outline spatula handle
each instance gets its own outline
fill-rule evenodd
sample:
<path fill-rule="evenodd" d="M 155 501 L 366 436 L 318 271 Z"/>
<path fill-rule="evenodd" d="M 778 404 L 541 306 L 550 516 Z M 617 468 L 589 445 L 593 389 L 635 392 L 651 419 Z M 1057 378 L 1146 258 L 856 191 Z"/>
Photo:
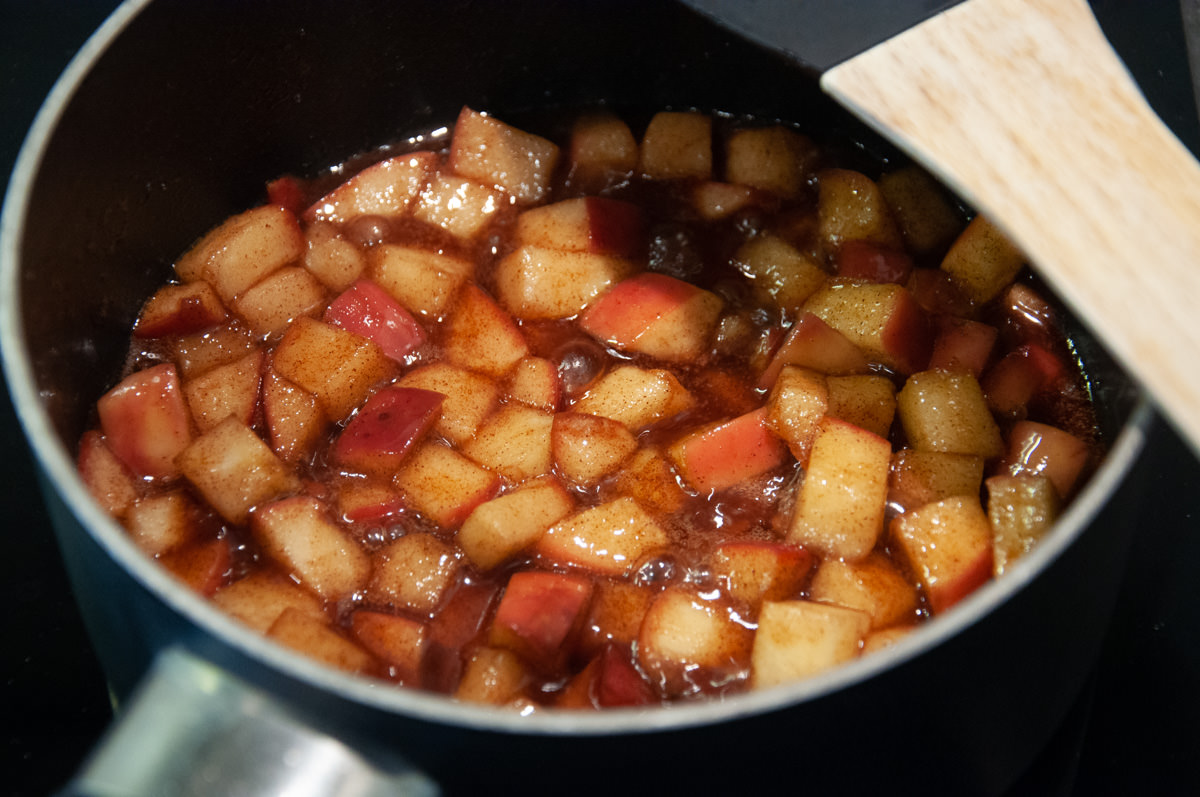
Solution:
<path fill-rule="evenodd" d="M 1200 165 L 1152 111 L 1103 35 L 1085 0 L 969 0 L 825 73 L 821 85 L 832 96 L 915 158 L 1006 231 L 1078 316 L 1143 386 L 1196 452 L 1200 454 Z"/>

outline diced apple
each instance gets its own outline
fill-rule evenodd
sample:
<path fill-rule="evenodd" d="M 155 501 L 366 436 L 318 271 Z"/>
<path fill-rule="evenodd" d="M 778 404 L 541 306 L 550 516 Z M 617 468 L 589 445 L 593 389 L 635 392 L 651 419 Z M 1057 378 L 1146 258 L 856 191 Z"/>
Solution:
<path fill-rule="evenodd" d="M 226 418 L 232 417 L 247 425 L 251 424 L 259 403 L 263 356 L 262 351 L 254 351 L 238 360 L 212 369 L 199 376 L 186 380 L 183 388 L 193 420 L 200 432 L 208 431 Z"/>
<path fill-rule="evenodd" d="M 551 319 L 568 318 L 579 313 L 607 289 L 633 272 L 636 268 L 630 260 L 606 253 L 566 251 L 539 246 L 526 245 L 518 248 L 503 258 L 495 267 L 494 276 L 497 296 L 506 309 L 522 319 Z"/>
<path fill-rule="evenodd" d="M 362 215 L 398 216 L 406 214 L 437 164 L 437 154 L 430 152 L 416 152 L 393 157 L 372 165 L 340 184 L 335 189 L 308 208 L 304 219 L 309 222 L 322 221 L 345 223 Z"/>
<path fill-rule="evenodd" d="M 904 512 L 941 499 L 961 495 L 978 495 L 982 484 L 985 459 L 977 455 L 921 450 L 906 448 L 895 453 L 893 458 L 888 501 Z"/>
<path fill-rule="evenodd" d="M 828 378 L 829 414 L 867 430 L 882 437 L 888 437 L 896 413 L 896 391 L 894 383 L 886 377 L 879 375 L 856 375 Z"/>
<path fill-rule="evenodd" d="M 903 250 L 903 241 L 890 208 L 879 187 L 873 180 L 860 172 L 844 169 L 825 169 L 818 174 L 818 213 L 820 238 L 828 253 L 836 252 L 844 242 L 851 240 L 865 241 L 891 250 Z"/>
<path fill-rule="evenodd" d="M 609 645 L 614 644 L 627 649 L 635 643 L 645 615 L 654 597 L 655 593 L 629 581 L 601 578 L 596 581 L 588 615 L 584 623 L 580 643 L 581 649 L 586 653 L 600 650 Z"/>
<path fill-rule="evenodd" d="M 473 564 L 481 570 L 491 570 L 534 544 L 548 529 L 573 511 L 575 502 L 565 488 L 554 478 L 548 476 L 527 482 L 514 490 L 491 499 L 477 506 L 463 522 L 456 536 L 456 542 Z"/>
<path fill-rule="evenodd" d="M 909 165 L 883 175 L 879 181 L 879 186 L 909 248 L 919 254 L 935 253 L 945 248 L 959 233 L 964 225 L 961 216 L 936 180 L 923 169 L 914 165 Z"/>
<path fill-rule="evenodd" d="M 359 609 L 351 615 L 350 626 L 357 641 L 373 655 L 388 665 L 391 675 L 404 684 L 419 686 L 428 634 L 427 625 L 415 619 L 391 614 Z"/>
<path fill-rule="evenodd" d="M 1023 418 L 1027 412 L 1030 401 L 1044 390 L 1061 387 L 1067 369 L 1059 358 L 1039 344 L 1031 343 L 1022 346 L 1004 356 L 984 374 L 980 381 L 989 405 L 997 414 L 1011 418 Z"/>
<path fill-rule="evenodd" d="M 1000 470 L 1015 475 L 1026 474 L 1045 475 L 1050 479 L 1060 497 L 1066 498 L 1072 495 L 1079 478 L 1089 464 L 1091 452 L 1086 441 L 1057 426 L 1026 420 L 1016 423 L 1009 432 L 1006 450 L 1000 465 Z"/>
<path fill-rule="evenodd" d="M 192 378 L 216 367 L 236 360 L 260 347 L 262 343 L 261 337 L 253 333 L 239 320 L 232 321 L 204 332 L 168 339 L 172 358 L 183 378 Z"/>
<path fill-rule="evenodd" d="M 372 281 L 363 279 L 356 282 L 332 301 L 324 312 L 325 321 L 372 340 L 379 345 L 384 354 L 403 364 L 407 356 L 425 343 L 426 337 L 424 330 L 402 305 Z"/>
<path fill-rule="evenodd" d="M 445 398 L 433 430 L 458 446 L 472 439 L 483 421 L 497 405 L 499 390 L 494 380 L 485 375 L 443 362 L 434 362 L 408 372 L 397 382 L 399 386 L 422 389 L 443 394 Z"/>
<path fill-rule="evenodd" d="M 708 599 L 697 592 L 685 587 L 670 586 L 659 594 L 651 604 L 642 623 L 637 644 L 639 663 L 664 696 L 674 696 L 696 692 L 704 679 L 722 675 L 742 674 L 748 666 L 754 634 L 737 619 L 731 606 L 724 601 Z"/>
<path fill-rule="evenodd" d="M 297 266 L 280 268 L 248 289 L 234 301 L 233 308 L 249 325 L 252 331 L 262 336 L 273 337 L 283 332 L 292 321 L 300 317 L 316 315 L 325 304 L 326 298 L 324 286 L 306 269 Z"/>
<path fill-rule="evenodd" d="M 932 347 L 932 329 L 926 315 L 903 286 L 892 284 L 852 283 L 833 283 L 818 291 L 809 298 L 804 308 L 844 335 L 869 358 L 899 373 L 907 375 L 926 368 Z"/>
<path fill-rule="evenodd" d="M 325 430 L 328 422 L 316 396 L 280 376 L 273 371 L 269 371 L 262 382 L 262 404 L 271 446 L 275 453 L 286 462 L 296 462 L 305 458 L 314 451 Z"/>
<path fill-rule="evenodd" d="M 632 175 L 638 159 L 638 145 L 627 123 L 612 114 L 598 113 L 580 117 L 573 125 L 568 148 L 569 170 L 568 181 L 579 186 L 587 193 L 596 193 L 610 186 L 627 181 Z"/>
<path fill-rule="evenodd" d="M 1058 517 L 1060 500 L 1052 481 L 1047 476 L 1030 474 L 1002 475 L 989 477 L 985 483 L 987 492 L 987 513 L 994 537 L 994 568 L 997 576 L 1003 573 L 1008 566 L 1030 550 L 1046 533 Z"/>
<path fill-rule="evenodd" d="M 183 282 L 207 281 L 225 303 L 232 302 L 235 298 L 273 272 L 298 260 L 305 254 L 305 240 L 295 216 L 283 208 L 273 205 L 264 205 L 232 217 L 207 234 L 175 263 L 176 273 Z"/>
<path fill-rule="evenodd" d="M 555 705 L 560 708 L 599 708 L 641 706 L 654 702 L 655 697 L 651 686 L 633 663 L 628 647 L 609 644 L 604 646 L 588 664 L 576 675 L 560 693 Z"/>
<path fill-rule="evenodd" d="M 1016 277 L 1025 261 L 1023 253 L 994 225 L 983 216 L 976 216 L 956 239 L 943 259 L 941 269 L 948 274 L 970 299 L 977 304 L 982 304 L 998 296 Z"/>
<path fill-rule="evenodd" d="M 550 412 L 556 412 L 562 399 L 561 379 L 557 369 L 551 361 L 541 357 L 529 357 L 522 358 L 510 372 L 502 388 L 502 393 L 507 399 L 525 404 L 532 407 Z"/>
<path fill-rule="evenodd" d="M 252 516 L 253 533 L 266 555 L 294 578 L 327 600 L 338 600 L 351 595 L 365 587 L 371 574 L 371 559 L 352 537 L 332 520 L 327 509 L 320 501 L 304 496 L 294 496 L 260 506 Z"/>
<path fill-rule="evenodd" d="M 892 283 L 905 285 L 914 267 L 912 259 L 903 251 L 888 249 L 870 242 L 858 240 L 845 240 L 839 248 L 835 256 L 835 272 L 843 279 L 859 280 L 876 283 Z"/>
<path fill-rule="evenodd" d="M 906 286 L 919 306 L 932 316 L 945 316 L 966 317 L 975 313 L 975 305 L 947 273 L 938 268 L 917 267 L 913 270 Z"/>
<path fill-rule="evenodd" d="M 571 515 L 550 527 L 535 545 L 538 557 L 549 564 L 576 566 L 596 573 L 614 576 L 627 576 L 643 558 L 664 551 L 669 545 L 668 533 L 648 514 L 630 498 L 621 497 Z"/>
<path fill-rule="evenodd" d="M 501 485 L 500 476 L 445 445 L 430 441 L 410 454 L 404 466 L 394 480 L 408 504 L 444 528 L 456 527 L 480 504 L 495 495 Z"/>
<path fill-rule="evenodd" d="M 891 536 L 921 583 L 931 610 L 936 614 L 942 613 L 960 601 L 992 577 L 994 565 L 992 531 L 986 515 L 977 496 L 956 496 L 932 503 L 898 516 L 891 523 Z"/>
<path fill-rule="evenodd" d="M 500 587 L 492 582 L 477 582 L 465 578 L 459 580 L 436 615 L 428 624 L 429 632 L 422 677 L 423 688 L 451 694 L 458 684 L 464 668 L 464 647 L 474 644 L 483 629 L 485 621 L 491 617 L 492 609 L 498 597 Z M 512 655 L 507 651 L 503 651 L 505 655 Z"/>
<path fill-rule="evenodd" d="M 282 495 L 296 491 L 299 487 L 299 480 L 290 467 L 278 458 L 272 451 L 250 428 L 233 418 L 227 418 L 215 427 L 197 438 L 178 456 L 177 461 L 181 472 L 222 517 L 234 523 L 243 523 L 247 518 L 251 508 Z"/>
<path fill-rule="evenodd" d="M 800 600 L 764 602 L 760 614 L 751 657 L 751 684 L 754 689 L 763 689 L 808 677 L 858 657 L 862 640 L 869 630 L 870 618 L 864 613 L 855 609 Z"/>
<path fill-rule="evenodd" d="M 733 265 L 748 277 L 750 286 L 761 301 L 772 303 L 794 318 L 800 311 L 806 299 L 823 285 L 828 275 L 817 263 L 780 237 L 770 234 L 759 234 L 740 246 L 733 257 Z"/>
<path fill-rule="evenodd" d="M 687 497 L 667 457 L 655 447 L 641 446 L 630 458 L 622 468 L 613 484 L 617 493 L 628 496 L 649 511 L 665 514 L 670 514 L 680 509 Z"/>
<path fill-rule="evenodd" d="M 775 380 L 768 396 L 766 406 L 767 422 L 777 435 L 785 441 L 792 454 L 802 465 L 807 462 L 812 443 L 817 431 L 819 421 L 829 412 L 829 391 L 827 378 L 819 372 L 798 366 L 785 365 Z"/>
<path fill-rule="evenodd" d="M 731 487 L 780 467 L 789 460 L 787 448 L 782 439 L 773 432 L 768 423 L 767 408 L 761 408 L 733 419 L 702 427 L 686 435 L 669 448 L 668 452 L 680 473 L 691 486 L 701 492 L 715 491 Z"/>
<path fill-rule="evenodd" d="M 329 222 L 314 222 L 305 230 L 306 244 L 303 266 L 330 290 L 341 291 L 351 286 L 364 272 L 367 266 L 366 257 L 358 247 L 340 235 L 338 226 Z"/>
<path fill-rule="evenodd" d="M 443 344 L 446 358 L 452 363 L 482 372 L 497 378 L 505 375 L 530 352 L 524 337 L 510 315 L 477 286 L 472 283 L 463 286 L 459 294 L 455 311 L 447 322 Z"/>
<path fill-rule="evenodd" d="M 448 165 L 456 173 L 502 189 L 523 205 L 542 201 L 546 196 L 559 159 L 558 146 L 549 141 L 469 108 L 463 108 L 458 117 L 451 142 Z"/>
<path fill-rule="evenodd" d="M 266 637 L 337 669 L 353 673 L 363 673 L 372 671 L 376 665 L 373 659 L 367 651 L 335 630 L 327 620 L 316 618 L 302 611 L 287 607 L 267 630 Z"/>
<path fill-rule="evenodd" d="M 453 546 L 432 534 L 421 532 L 411 532 L 391 542 L 378 552 L 368 592 L 368 600 L 398 608 L 405 608 L 422 615 L 433 614 L 456 580 L 461 561 Z"/>
<path fill-rule="evenodd" d="M 462 452 L 472 459 L 516 484 L 549 472 L 553 460 L 552 443 L 553 414 L 520 404 L 507 404 L 502 406 L 481 425 L 474 438 L 462 446 Z"/>
<path fill-rule="evenodd" d="M 225 537 L 209 540 L 185 544 L 160 554 L 157 560 L 166 570 L 190 588 L 205 597 L 210 597 L 225 583 L 234 561 L 229 541 Z"/>
<path fill-rule="evenodd" d="M 291 579 L 266 570 L 258 570 L 217 590 L 211 598 L 215 606 L 254 629 L 265 633 L 279 616 L 287 609 L 293 609 L 321 619 L 325 617 L 322 600 L 312 592 L 298 585 Z"/>
<path fill-rule="evenodd" d="M 413 213 L 417 219 L 438 227 L 460 239 L 472 239 L 480 233 L 502 207 L 504 201 L 500 194 L 488 186 L 467 178 L 448 174 L 437 174 L 420 193 Z"/>
<path fill-rule="evenodd" d="M 503 706 L 522 700 L 524 691 L 532 680 L 532 674 L 518 655 L 505 648 L 486 647 L 477 648 L 467 663 L 460 681 L 454 693 L 455 699 L 468 702 Z"/>
<path fill-rule="evenodd" d="M 864 557 L 873 549 L 883 528 L 892 450 L 887 440 L 843 421 L 827 417 L 821 421 L 813 445 L 804 479 L 800 487 L 787 538 L 789 542 L 813 549 L 827 555 L 853 561 Z"/>
<path fill-rule="evenodd" d="M 598 298 L 584 313 L 580 320 L 580 326 L 595 337 L 621 350 L 635 352 L 675 363 L 693 362 L 702 357 L 709 349 L 724 302 L 717 295 L 675 278 L 654 272 L 646 272 L 618 283 Z"/>
<path fill-rule="evenodd" d="M 816 150 L 811 141 L 790 128 L 780 125 L 767 127 L 741 129 L 731 134 L 726 144 L 725 175 L 727 180 L 761 189 L 784 198 L 796 198 L 803 191 Z"/>
<path fill-rule="evenodd" d="M 713 171 L 712 120 L 708 115 L 695 112 L 678 112 L 662 111 L 652 117 L 643 135 L 640 148 L 639 171 L 650 179 L 666 179 L 689 178 L 710 179 Z"/>
<path fill-rule="evenodd" d="M 369 479 L 347 478 L 338 483 L 336 489 L 336 504 L 338 514 L 343 521 L 351 523 L 375 523 L 394 515 L 403 508 L 403 500 L 399 493 L 388 484 Z"/>
<path fill-rule="evenodd" d="M 125 526 L 133 539 L 149 556 L 156 556 L 179 547 L 192 540 L 197 530 L 196 507 L 185 491 L 177 489 L 166 493 L 156 494 L 139 499 L 132 504 L 125 519 Z"/>
<path fill-rule="evenodd" d="M 170 364 L 160 364 L 134 373 L 124 379 L 99 399 L 97 406 L 100 426 L 108 446 L 120 461 L 138 476 L 164 479 L 176 476 L 180 472 L 174 458 L 192 442 L 192 423 L 175 367 Z"/>
<path fill-rule="evenodd" d="M 551 433 L 551 444 L 554 462 L 559 472 L 569 481 L 578 485 L 593 486 L 621 465 L 638 447 L 637 439 L 625 425 L 612 419 L 575 412 L 565 412 L 554 415 Z"/>
<path fill-rule="evenodd" d="M 815 574 L 808 594 L 812 600 L 858 610 L 869 616 L 871 629 L 878 629 L 915 621 L 918 609 L 918 591 L 885 555 L 874 552 L 858 562 L 847 562 L 836 559 L 823 560 Z"/>
<path fill-rule="evenodd" d="M 365 400 L 375 386 L 393 375 L 395 364 L 374 342 L 342 329 L 313 319 L 301 318 L 291 325 L 274 351 L 274 368 L 278 374 L 315 395 L 330 419 L 343 419 Z"/>
<path fill-rule="evenodd" d="M 169 284 L 161 288 L 143 305 L 133 331 L 136 337 L 153 338 L 171 335 L 185 335 L 203 331 L 219 324 L 227 318 L 227 311 L 220 298 L 207 282 L 196 281 L 184 284 Z"/>
<path fill-rule="evenodd" d="M 408 452 L 430 432 L 436 420 L 445 396 L 438 392 L 399 386 L 390 386 L 375 393 L 352 418 L 338 436 L 330 453 L 333 463 L 351 472 L 377 476 L 391 476 L 400 466 Z"/>
<path fill-rule="evenodd" d="M 888 628 L 871 631 L 864 637 L 861 650 L 861 655 L 865 655 L 892 647 L 898 643 L 914 629 L 915 625 L 895 626 Z"/>
<path fill-rule="evenodd" d="M 525 210 L 517 218 L 515 240 L 518 246 L 525 245 L 574 252 L 588 252 L 626 258 L 635 257 L 645 249 L 645 229 L 640 206 L 617 200 L 590 196 L 570 199 Z"/>
<path fill-rule="evenodd" d="M 139 495 L 139 482 L 132 473 L 111 450 L 99 431 L 90 430 L 81 437 L 77 459 L 77 468 L 86 487 L 95 500 L 113 517 L 121 518 Z"/>
<path fill-rule="evenodd" d="M 759 202 L 762 198 L 761 192 L 746 185 L 713 181 L 704 181 L 695 185 L 691 193 L 691 207 L 705 221 L 715 221 L 725 219 Z"/>
<path fill-rule="evenodd" d="M 953 316 L 944 316 L 938 319 L 929 364 L 929 370 L 964 370 L 978 378 L 990 360 L 998 335 L 998 330 L 992 325 Z"/>
<path fill-rule="evenodd" d="M 298 215 L 304 211 L 306 202 L 304 188 L 298 179 L 290 175 L 284 175 L 267 182 L 266 191 L 269 203 L 278 206 Z"/>
<path fill-rule="evenodd" d="M 658 421 L 673 417 L 691 408 L 696 401 L 671 372 L 658 369 L 645 369 L 630 365 L 617 367 L 603 375 L 574 406 L 575 411 L 611 418 L 620 422 L 636 432 Z"/>
<path fill-rule="evenodd" d="M 371 278 L 408 310 L 421 316 L 433 319 L 439 318 L 462 285 L 473 276 L 474 268 L 471 262 L 453 255 L 412 247 L 388 244 L 372 247 L 368 255 L 368 272 Z"/>
<path fill-rule="evenodd" d="M 784 600 L 798 595 L 816 560 L 811 553 L 797 546 L 761 540 L 741 540 L 722 543 L 713 552 L 710 564 L 714 575 L 723 583 L 729 595 L 756 610 L 764 600 Z"/>
<path fill-rule="evenodd" d="M 931 371 L 912 374 L 897 396 L 897 410 L 906 434 L 913 448 L 924 451 L 934 451 L 975 455 L 988 459 L 998 456 L 1003 451 L 1003 440 L 977 380 L 967 372 Z"/>
<path fill-rule="evenodd" d="M 594 588 L 590 578 L 543 571 L 521 571 L 511 576 L 498 605 L 489 634 L 489 644 L 513 650 L 536 667 L 545 670 L 558 668 L 570 655 Z"/>
<path fill-rule="evenodd" d="M 785 365 L 802 366 L 828 375 L 846 375 L 867 373 L 870 364 L 862 351 L 843 334 L 812 313 L 802 313 L 789 331 L 760 377 L 759 384 L 760 389 L 770 389 Z"/>

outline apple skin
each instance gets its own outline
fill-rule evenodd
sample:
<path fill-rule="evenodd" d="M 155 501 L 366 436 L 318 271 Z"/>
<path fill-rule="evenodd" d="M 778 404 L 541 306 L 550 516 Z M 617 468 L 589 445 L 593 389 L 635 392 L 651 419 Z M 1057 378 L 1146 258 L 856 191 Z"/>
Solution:
<path fill-rule="evenodd" d="M 342 431 L 334 445 L 333 461 L 346 468 L 371 475 L 389 475 L 395 471 L 415 444 L 425 437 L 436 421 L 445 397 L 442 393 L 415 388 L 393 386 L 380 391 L 370 398 Z"/>
<path fill-rule="evenodd" d="M 687 482 L 700 491 L 713 491 L 728 488 L 780 466 L 789 459 L 788 447 L 769 427 L 766 407 L 751 412 L 700 430 L 688 435 L 671 447 L 669 451 Z"/>
<path fill-rule="evenodd" d="M 568 657 L 572 633 L 578 629 L 592 595 L 593 583 L 590 578 L 543 571 L 516 572 L 510 579 L 497 608 L 490 635 L 491 643 L 514 650 L 536 666 L 551 667 Z"/>
<path fill-rule="evenodd" d="M 424 330 L 407 310 L 374 282 L 365 279 L 358 281 L 331 302 L 325 312 L 325 321 L 374 341 L 388 357 L 402 363 L 410 353 L 424 344 L 426 337 Z"/>
<path fill-rule="evenodd" d="M 597 338 L 620 347 L 632 346 L 649 326 L 694 296 L 699 289 L 688 283 L 663 274 L 646 272 L 622 281 L 607 291 L 583 313 L 579 323 L 583 329 Z"/>
<path fill-rule="evenodd" d="M 127 377 L 102 397 L 98 403 L 100 425 L 110 449 L 136 475 L 152 478 L 170 478 L 180 473 L 174 459 L 192 441 L 192 423 L 174 364 L 165 363 L 137 372 Z"/>
<path fill-rule="evenodd" d="M 914 267 L 911 257 L 900 251 L 885 248 L 867 241 L 857 240 L 848 240 L 843 242 L 835 257 L 836 273 L 843 278 L 862 280 L 875 283 L 887 283 L 904 284 L 908 279 Z"/>

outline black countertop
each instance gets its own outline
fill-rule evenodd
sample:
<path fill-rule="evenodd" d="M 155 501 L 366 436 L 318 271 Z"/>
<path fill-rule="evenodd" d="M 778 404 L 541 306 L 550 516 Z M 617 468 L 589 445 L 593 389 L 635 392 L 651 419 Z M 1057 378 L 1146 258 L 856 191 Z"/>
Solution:
<path fill-rule="evenodd" d="M 1054 741 L 1013 792 L 1021 795 L 1200 794 L 1200 771 L 1191 761 L 1200 748 L 1200 546 L 1195 490 L 1200 484 L 1200 464 L 1172 432 L 1160 431 L 1152 441 L 1147 464 L 1155 476 L 1141 513 L 1128 571 L 1107 641 L 1088 688 Z M 0 499 L 3 503 L 3 548 L 10 573 L 3 581 L 0 717 L 5 718 L 0 763 L 5 792 L 16 795 L 47 795 L 70 777 L 111 719 L 105 683 L 81 623 L 40 499 L 26 448 L 5 391 L 0 398 Z M 7 175 L 39 104 L 78 47 L 116 4 L 111 0 L 0 0 L 0 174 Z M 1156 110 L 1192 151 L 1200 151 L 1200 129 L 1192 93 L 1179 8 L 1173 0 L 1093 0 L 1096 15 Z"/>

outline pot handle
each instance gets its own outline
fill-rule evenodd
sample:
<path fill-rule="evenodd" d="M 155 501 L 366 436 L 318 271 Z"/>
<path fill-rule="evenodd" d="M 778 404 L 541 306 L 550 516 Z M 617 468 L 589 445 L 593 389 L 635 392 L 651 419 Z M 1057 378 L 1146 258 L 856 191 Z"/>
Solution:
<path fill-rule="evenodd" d="M 80 770 L 56 797 L 137 797 L 154 795 L 251 797 L 255 795 L 288 795 L 292 797 L 321 797 L 332 794 L 347 797 L 433 797 L 441 792 L 434 782 L 400 758 L 386 762 L 369 761 L 341 742 L 304 724 L 266 693 L 182 649 L 170 648 L 158 656 L 153 667 Z"/>

